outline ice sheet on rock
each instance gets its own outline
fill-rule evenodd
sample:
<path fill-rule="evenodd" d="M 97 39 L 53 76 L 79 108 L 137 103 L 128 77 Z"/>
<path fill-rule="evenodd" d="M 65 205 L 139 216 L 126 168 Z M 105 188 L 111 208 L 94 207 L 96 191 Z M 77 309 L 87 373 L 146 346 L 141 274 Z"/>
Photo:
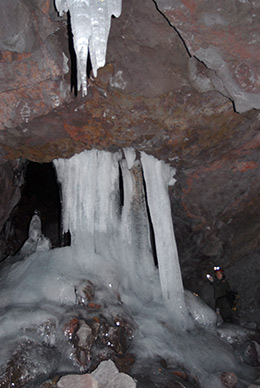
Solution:
<path fill-rule="evenodd" d="M 4 264 L 0 272 L 0 340 L 2 345 L 0 349 L 0 366 L 5 364 L 14 349 L 19 337 L 28 336 L 29 332 L 24 330 L 37 326 L 41 326 L 44 322 L 51 321 L 57 324 L 68 308 L 71 314 L 73 314 L 73 306 L 76 306 L 76 291 L 77 285 L 90 278 L 96 285 L 102 285 L 102 291 L 98 297 L 108 306 L 112 306 L 115 298 L 114 290 L 109 288 L 108 283 L 112 282 L 109 271 L 113 271 L 116 280 L 120 277 L 113 268 L 113 264 L 109 259 L 93 254 L 93 258 L 88 261 L 85 249 L 79 250 L 69 247 L 42 252 L 37 252 L 21 261 L 14 263 Z M 42 343 L 48 341 L 53 345 L 54 337 L 49 332 L 49 338 L 44 338 L 40 335 Z M 80 336 L 87 334 L 80 332 Z"/>
<path fill-rule="evenodd" d="M 119 17 L 121 13 L 121 0 L 55 0 L 55 3 L 60 16 L 65 12 L 69 11 L 70 12 L 74 46 L 77 59 L 78 83 L 78 90 L 82 87 L 83 96 L 87 94 L 87 77 L 86 73 L 88 53 L 90 54 L 91 63 L 94 76 L 96 77 L 98 68 L 103 67 L 105 64 L 107 43 L 111 20 L 111 16 Z"/>
<path fill-rule="evenodd" d="M 144 305 L 137 307 L 137 303 L 131 306 L 135 312 L 135 319 L 138 327 L 138 331 L 135 335 L 134 352 L 137 356 L 137 360 L 133 367 L 133 374 L 142 373 L 146 360 L 150 358 L 154 359 L 155 355 L 159 355 L 167 361 L 168 369 L 172 368 L 181 367 L 188 371 L 190 376 L 197 376 L 199 384 L 202 388 L 207 388 L 212 386 L 211 381 L 215 382 L 214 388 L 224 388 L 219 379 L 222 372 L 233 372 L 241 379 L 247 381 L 257 376 L 258 371 L 245 365 L 241 365 L 240 361 L 236 359 L 233 349 L 229 344 L 222 340 L 214 333 L 203 328 L 199 329 L 196 328 L 190 331 L 184 331 L 177 328 L 163 305 L 155 302 L 150 305 Z"/>
<path fill-rule="evenodd" d="M 216 331 L 217 319 L 217 315 L 209 306 L 205 304 L 199 296 L 187 290 L 184 291 L 185 303 L 188 311 L 192 317 L 196 324 L 197 323 L 199 326 L 204 327 Z"/>
<path fill-rule="evenodd" d="M 241 326 L 237 324 L 232 324 L 226 323 L 217 329 L 217 331 L 220 337 L 224 339 L 228 342 L 232 344 L 233 343 L 240 343 L 244 342 L 249 339 L 250 336 L 253 332 L 246 328 L 242 327 Z"/>
<path fill-rule="evenodd" d="M 146 185 L 148 204 L 150 212 L 155 235 L 155 240 L 158 262 L 161 286 L 164 300 L 168 303 L 169 307 L 173 310 L 176 318 L 179 322 L 183 321 L 185 306 L 182 280 L 177 249 L 173 227 L 170 202 L 168 192 L 169 183 L 173 183 L 173 176 L 175 172 L 171 167 L 149 155 L 142 152 L 141 159 Z"/>

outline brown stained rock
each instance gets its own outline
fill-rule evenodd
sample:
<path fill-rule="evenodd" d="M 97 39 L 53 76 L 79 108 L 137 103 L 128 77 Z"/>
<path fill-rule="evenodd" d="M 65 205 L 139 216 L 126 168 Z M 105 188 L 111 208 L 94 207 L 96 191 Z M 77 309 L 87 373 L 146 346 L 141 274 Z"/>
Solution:
<path fill-rule="evenodd" d="M 15 5 L 4 0 L 3 14 L 1 26 L 4 32 L 1 36 L 0 45 L 0 68 L 1 72 L 0 87 L 1 96 L 0 119 L 0 129 L 13 128 L 22 123 L 26 124 L 31 120 L 46 114 L 69 99 L 70 88 L 69 81 L 64 79 L 64 75 L 69 72 L 68 63 L 69 51 L 60 44 L 59 39 L 66 34 L 66 27 L 51 20 L 51 16 L 54 11 L 51 0 L 30 3 L 22 1 Z"/>
<path fill-rule="evenodd" d="M 125 354 L 114 357 L 113 360 L 115 364 L 119 371 L 120 372 L 126 373 L 129 374 L 133 365 L 135 362 L 135 357 L 133 354 L 129 353 L 125 353 Z"/>
<path fill-rule="evenodd" d="M 185 43 L 190 54 L 205 64 L 209 70 L 206 76 L 199 73 L 196 68 L 191 75 L 194 81 L 197 77 L 197 86 L 202 88 L 202 81 L 209 86 L 234 99 L 237 110 L 241 112 L 255 108 L 259 109 L 259 95 L 260 91 L 259 70 L 257 63 L 259 59 L 259 31 L 257 22 L 260 12 L 259 4 L 255 2 L 231 1 L 227 3 L 220 1 L 210 2 L 206 0 L 181 0 L 173 4 L 172 1 L 156 0 L 158 7 L 177 30 Z"/>
<path fill-rule="evenodd" d="M 221 376 L 221 381 L 225 387 L 230 388 L 235 388 L 237 385 L 237 376 L 232 372 L 224 372 Z"/>
<path fill-rule="evenodd" d="M 0 377 L 0 382 L 1 388 L 8 388 L 14 386 L 18 388 L 31 384 L 38 379 L 45 379 L 52 371 L 53 366 L 56 362 L 54 353 L 51 347 L 40 344 L 32 340 L 27 339 L 20 342 L 17 348 L 8 362 L 4 373 Z"/>

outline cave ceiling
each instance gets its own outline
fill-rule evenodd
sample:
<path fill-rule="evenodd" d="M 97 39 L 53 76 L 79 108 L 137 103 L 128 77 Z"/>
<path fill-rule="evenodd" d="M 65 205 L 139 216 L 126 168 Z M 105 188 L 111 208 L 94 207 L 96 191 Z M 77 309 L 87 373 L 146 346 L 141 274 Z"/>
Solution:
<path fill-rule="evenodd" d="M 24 159 L 41 163 L 49 162 L 58 157 L 69 157 L 85 149 L 97 148 L 112 151 L 127 147 L 146 152 L 164 160 L 176 168 L 177 184 L 170 190 L 176 235 L 182 262 L 189 261 L 203 269 L 204 258 L 228 260 L 228 265 L 258 249 L 260 236 L 260 169 L 259 165 L 260 77 L 259 63 L 260 55 L 260 3 L 250 0 L 156 0 L 143 0 L 140 8 L 140 0 L 123 0 L 121 17 L 112 19 L 107 51 L 106 66 L 100 69 L 95 79 L 89 70 L 87 97 L 77 93 L 75 59 L 67 16 L 59 17 L 51 0 L 39 0 L 12 2 L 3 0 L 0 30 L 0 148 L 2 173 L 1 204 L 1 226 L 5 222 L 13 206 L 19 199 L 18 187 L 12 187 L 11 171 L 17 171 L 17 160 Z"/>

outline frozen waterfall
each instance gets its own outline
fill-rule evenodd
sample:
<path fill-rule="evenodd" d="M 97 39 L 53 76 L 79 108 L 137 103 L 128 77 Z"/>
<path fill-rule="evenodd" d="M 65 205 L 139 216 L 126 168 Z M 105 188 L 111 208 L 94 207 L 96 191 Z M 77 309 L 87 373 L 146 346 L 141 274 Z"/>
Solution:
<path fill-rule="evenodd" d="M 78 86 L 79 91 L 82 85 L 82 92 L 83 96 L 87 94 L 87 74 L 86 76 L 88 54 L 90 54 L 91 63 L 94 76 L 96 77 L 98 68 L 105 66 L 107 41 L 111 22 L 111 16 L 119 17 L 121 13 L 121 0 L 55 0 L 56 7 L 61 17 L 64 12 L 70 12 L 74 46 L 76 54 L 77 60 Z"/>
<path fill-rule="evenodd" d="M 170 310 L 174 311 L 175 316 L 180 322 L 184 309 L 184 294 L 171 215 L 171 209 L 168 194 L 168 185 L 174 183 L 173 176 L 175 172 L 171 167 L 149 155 L 142 153 L 141 160 L 136 159 L 136 155 L 134 149 L 126 149 L 121 152 L 111 153 L 93 149 L 74 156 L 69 159 L 59 159 L 54 162 L 62 189 L 63 223 L 64 232 L 70 231 L 72 246 L 84 246 L 88 250 L 104 257 L 109 257 L 120 268 L 123 275 L 120 281 L 125 288 L 138 289 L 138 285 L 148 281 L 152 282 L 158 271 L 155 266 L 151 242 L 151 235 L 148 211 L 150 214 L 155 240 L 156 251 L 162 295 Z M 141 290 L 152 298 L 153 287 L 150 286 Z"/>

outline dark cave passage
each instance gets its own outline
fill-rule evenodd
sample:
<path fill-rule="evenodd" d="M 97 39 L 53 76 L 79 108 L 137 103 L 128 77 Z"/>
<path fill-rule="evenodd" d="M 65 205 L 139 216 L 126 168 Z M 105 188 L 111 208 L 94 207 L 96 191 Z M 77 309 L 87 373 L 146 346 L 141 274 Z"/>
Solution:
<path fill-rule="evenodd" d="M 59 185 L 57 181 L 55 169 L 52 163 L 42 163 L 42 164 L 28 161 L 27 167 L 24 179 L 24 185 L 21 191 L 21 199 L 11 215 L 11 221 L 13 231 L 11 236 L 8 237 L 12 239 L 13 251 L 8 254 L 13 254 L 20 249 L 24 242 L 28 237 L 28 232 L 29 226 L 33 213 L 36 209 L 40 212 L 42 223 L 42 233 L 50 239 L 52 247 L 57 247 L 61 245 L 60 225 L 61 223 L 61 203 L 60 198 Z"/>

